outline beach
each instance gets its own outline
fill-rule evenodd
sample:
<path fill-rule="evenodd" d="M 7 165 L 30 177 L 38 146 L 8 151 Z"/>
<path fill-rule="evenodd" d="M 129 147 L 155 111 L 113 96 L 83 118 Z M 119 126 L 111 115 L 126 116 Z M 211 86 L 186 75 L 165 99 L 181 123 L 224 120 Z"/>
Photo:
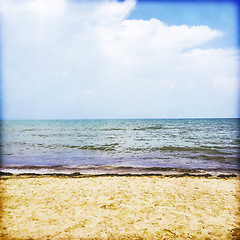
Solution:
<path fill-rule="evenodd" d="M 2 201 L 1 239 L 135 239 L 239 239 L 239 196 L 238 192 L 239 182 L 239 177 L 195 176 L 133 176 L 73 176 L 61 175 L 57 176 L 51 175 L 13 175 L 9 176 L 2 176 L 1 182 L 3 191 L 1 195 Z"/>

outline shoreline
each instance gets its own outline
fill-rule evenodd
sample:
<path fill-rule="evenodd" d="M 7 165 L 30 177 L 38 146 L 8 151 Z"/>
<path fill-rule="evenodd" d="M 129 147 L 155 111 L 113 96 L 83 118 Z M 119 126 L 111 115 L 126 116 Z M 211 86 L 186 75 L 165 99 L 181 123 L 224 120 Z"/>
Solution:
<path fill-rule="evenodd" d="M 181 175 L 198 176 L 205 175 L 209 177 L 214 176 L 223 175 L 240 176 L 240 169 L 236 168 L 231 169 L 217 168 L 216 169 L 208 168 L 210 169 L 196 168 L 156 167 L 133 166 L 103 165 L 56 165 L 52 166 L 42 165 L 3 165 L 0 169 L 0 175 L 21 175 L 25 174 L 32 175 L 86 175 L 97 175 L 101 176 L 108 175 L 140 175 L 154 175 L 158 176 L 162 175 L 166 176 Z"/>
<path fill-rule="evenodd" d="M 215 173 L 211 172 L 205 173 L 188 173 L 184 172 L 158 173 L 115 173 L 93 174 L 86 174 L 77 172 L 71 173 L 34 173 L 30 172 L 18 173 L 4 172 L 0 172 L 0 178 L 9 177 L 55 177 L 76 178 L 81 178 L 102 177 L 152 177 L 173 178 L 191 177 L 198 178 L 226 178 L 224 179 L 231 178 L 235 178 L 239 179 L 240 175 L 240 174 L 228 173 Z"/>

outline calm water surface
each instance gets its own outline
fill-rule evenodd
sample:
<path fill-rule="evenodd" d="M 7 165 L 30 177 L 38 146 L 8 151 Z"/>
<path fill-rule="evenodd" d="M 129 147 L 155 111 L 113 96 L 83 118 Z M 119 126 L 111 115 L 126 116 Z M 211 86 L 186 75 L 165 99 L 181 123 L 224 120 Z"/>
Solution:
<path fill-rule="evenodd" d="M 239 123 L 239 119 L 173 119 L 145 120 L 40 120 L 2 121 L 2 152 L 3 168 L 14 171 L 61 171 L 100 172 L 138 171 L 147 172 L 171 169 L 197 170 L 238 171 L 239 135 L 238 129 Z"/>

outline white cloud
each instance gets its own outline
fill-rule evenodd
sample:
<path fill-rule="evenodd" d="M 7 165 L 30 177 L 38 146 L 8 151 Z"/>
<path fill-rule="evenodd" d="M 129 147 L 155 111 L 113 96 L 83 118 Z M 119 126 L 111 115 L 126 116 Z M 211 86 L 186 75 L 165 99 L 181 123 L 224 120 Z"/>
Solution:
<path fill-rule="evenodd" d="M 170 26 L 166 25 L 159 20 L 153 18 L 147 21 L 145 20 L 125 20 L 118 23 L 118 25 L 112 26 L 113 25 L 107 26 L 103 25 L 99 30 L 100 39 L 101 39 L 106 48 L 110 45 L 115 50 L 121 47 L 124 48 L 133 48 L 134 51 L 150 51 L 154 49 L 155 54 L 168 51 L 180 51 L 185 48 L 189 48 L 197 46 L 206 42 L 218 36 L 223 34 L 217 30 L 213 30 L 206 26 L 194 26 L 190 27 L 185 25 L 177 26 Z M 114 50 L 112 48 L 108 51 Z"/>
<path fill-rule="evenodd" d="M 237 92 L 237 55 L 235 50 L 215 49 L 201 49 L 202 45 L 217 37 L 221 37 L 225 33 L 205 26 L 188 26 L 184 25 L 174 26 L 168 25 L 157 19 L 143 20 L 128 20 L 127 17 L 135 7 L 136 2 L 132 0 L 121 2 L 114 1 L 78 2 L 63 0 L 35 0 L 12 1 L 0 0 L 3 16 L 3 60 L 4 114 L 6 118 L 102 118 L 151 117 L 225 117 L 236 116 Z"/>

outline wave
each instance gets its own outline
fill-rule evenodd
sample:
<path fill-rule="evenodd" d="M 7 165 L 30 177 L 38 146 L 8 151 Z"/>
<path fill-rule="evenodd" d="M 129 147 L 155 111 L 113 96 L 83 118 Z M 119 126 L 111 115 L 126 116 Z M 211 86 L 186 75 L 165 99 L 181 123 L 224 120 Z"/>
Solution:
<path fill-rule="evenodd" d="M 117 150 L 114 148 L 119 145 L 118 143 L 114 143 L 112 144 L 96 145 L 88 145 L 82 146 L 66 145 L 62 146 L 64 147 L 70 148 L 83 150 L 100 151 L 113 151 Z"/>
<path fill-rule="evenodd" d="M 119 128 L 103 128 L 105 129 L 101 129 L 101 131 L 120 131 L 125 129 Z"/>
<path fill-rule="evenodd" d="M 157 125 L 153 126 L 139 128 L 133 128 L 133 130 L 138 130 L 142 131 L 149 130 L 158 130 L 163 128 L 163 126 L 161 125 Z"/>
<path fill-rule="evenodd" d="M 19 132 L 25 132 L 28 131 L 26 132 L 31 131 L 36 131 L 40 130 L 35 128 L 32 128 L 28 129 L 24 129 Z"/>
<path fill-rule="evenodd" d="M 233 154 L 228 152 L 229 149 L 223 148 L 218 148 L 200 147 L 185 147 L 167 146 L 163 146 L 161 147 L 131 147 L 126 149 L 129 151 L 133 151 L 133 152 L 137 151 L 158 152 L 172 152 L 170 153 L 177 152 L 190 152 L 195 153 L 204 152 L 211 155 L 231 155 Z M 234 147 L 233 149 L 235 149 Z"/>
<path fill-rule="evenodd" d="M 47 149 L 60 149 L 58 150 L 70 148 L 71 149 L 87 150 L 94 151 L 115 151 L 117 145 L 118 147 L 119 143 L 106 144 L 100 145 L 85 145 L 81 146 L 77 145 L 64 145 L 54 144 L 52 145 L 48 144 L 48 145 L 40 143 L 31 143 L 19 142 L 16 142 L 12 143 L 5 144 L 1 147 L 7 147 L 15 145 L 16 146 L 32 147 L 35 148 L 35 147 Z"/>
<path fill-rule="evenodd" d="M 239 146 L 206 146 L 204 145 L 195 147 L 185 146 L 175 146 L 171 145 L 159 146 L 154 147 L 147 145 L 133 147 L 128 147 L 116 142 L 103 144 L 90 145 L 86 145 L 56 144 L 37 143 L 15 142 L 11 142 L 3 145 L 2 147 L 10 148 L 13 146 L 18 146 L 24 148 L 29 147 L 33 149 L 37 148 L 48 149 L 59 149 L 57 150 L 66 149 L 76 149 L 80 150 L 99 151 L 121 151 L 122 153 L 127 152 L 143 152 L 148 153 L 155 152 L 178 153 L 190 153 L 197 154 L 202 153 L 206 155 L 211 155 L 209 156 L 216 155 L 231 156 L 239 153 Z M 136 141 L 147 141 L 147 139 L 143 138 L 137 138 Z M 114 137 L 110 139 L 115 139 Z M 77 142 L 82 142 L 81 140 Z"/>
<path fill-rule="evenodd" d="M 25 165 L 11 165 L 2 167 L 1 172 L 20 173 L 38 173 L 42 174 L 47 173 L 69 173 L 90 174 L 127 174 L 125 173 L 132 174 L 144 174 L 177 173 L 199 173 L 214 172 L 218 172 L 239 173 L 239 168 L 216 168 L 212 169 L 200 168 L 185 169 L 185 168 L 161 167 L 140 167 L 126 166 L 106 165 L 102 166 L 90 165 L 59 165 L 49 166 L 41 165 L 37 166 Z"/>

